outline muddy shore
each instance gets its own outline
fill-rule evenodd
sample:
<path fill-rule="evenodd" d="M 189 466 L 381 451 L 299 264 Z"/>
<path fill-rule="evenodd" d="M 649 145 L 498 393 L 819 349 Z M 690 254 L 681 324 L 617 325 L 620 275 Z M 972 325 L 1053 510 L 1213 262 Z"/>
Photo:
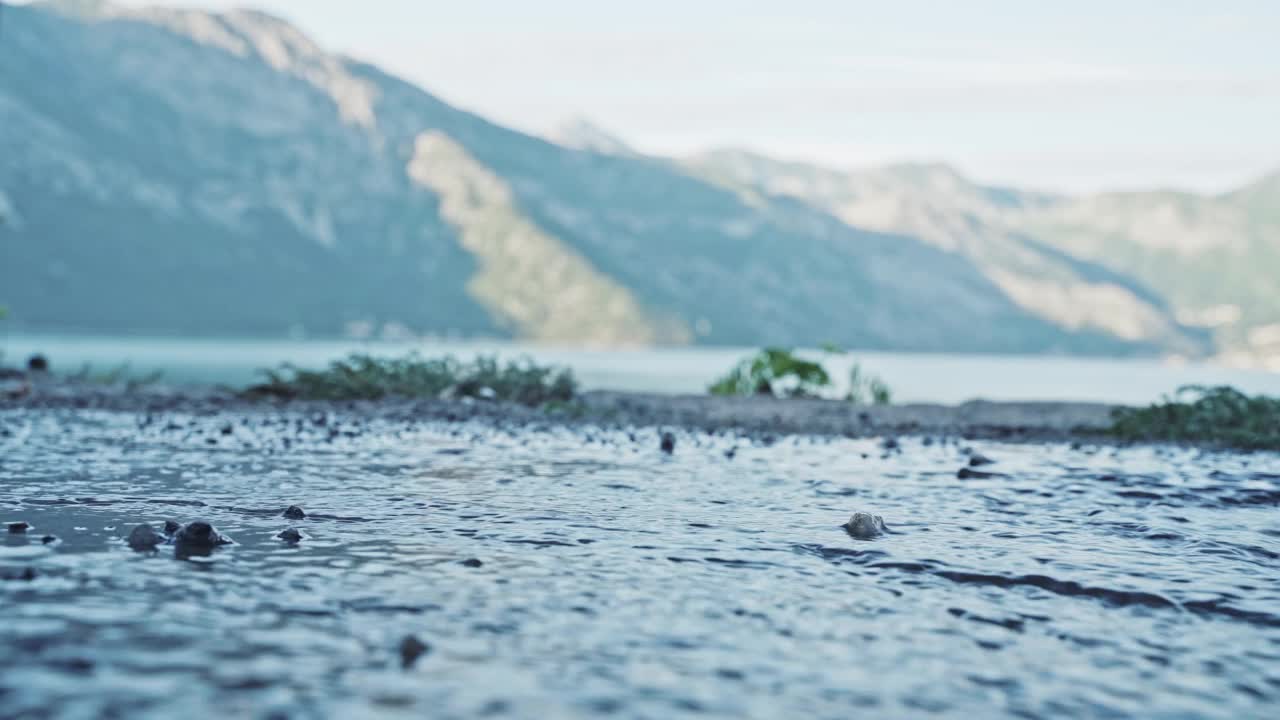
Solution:
<path fill-rule="evenodd" d="M 569 406 L 541 409 L 493 401 L 426 399 L 391 399 L 335 402 L 313 401 L 248 400 L 225 388 L 151 386 L 135 388 L 89 384 L 48 378 L 41 380 L 8 380 L 0 390 L 0 409 L 92 409 L 139 413 L 250 414 L 336 412 L 367 420 L 483 421 L 506 427 L 573 427 L 577 426 L 658 427 L 707 432 L 735 432 L 753 435 L 803 435 L 858 437 L 893 436 L 944 436 L 997 439 L 1012 441 L 1098 440 L 1110 423 L 1112 405 L 1095 403 L 970 401 L 959 405 L 909 404 L 886 406 L 860 406 L 838 401 L 812 399 L 732 398 L 684 395 L 680 396 L 603 391 L 584 392 Z"/>

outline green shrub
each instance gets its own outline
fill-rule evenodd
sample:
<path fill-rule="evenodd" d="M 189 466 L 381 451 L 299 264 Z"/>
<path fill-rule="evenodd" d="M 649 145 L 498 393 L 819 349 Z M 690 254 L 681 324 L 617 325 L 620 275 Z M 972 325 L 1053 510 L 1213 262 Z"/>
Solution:
<path fill-rule="evenodd" d="M 778 395 L 793 397 L 809 397 L 817 395 L 831 384 L 830 377 L 821 364 L 799 358 L 788 349 L 776 348 L 766 348 L 753 357 L 744 359 L 727 374 L 710 386 L 709 392 L 716 396 Z"/>
<path fill-rule="evenodd" d="M 479 357 L 471 361 L 461 361 L 451 356 L 424 359 L 414 352 L 400 358 L 378 358 L 364 354 L 352 354 L 348 358 L 335 361 L 323 370 L 306 370 L 286 363 L 277 369 L 262 370 L 267 382 L 247 388 L 243 394 L 252 397 L 277 397 L 322 400 L 380 399 L 386 397 L 471 397 L 509 401 L 529 405 L 540 405 L 553 402 L 568 403 L 577 394 L 577 384 L 570 370 L 536 365 L 529 357 L 502 363 L 493 357 Z"/>
<path fill-rule="evenodd" d="M 830 375 L 821 363 L 800 358 L 792 350 L 774 347 L 762 350 L 754 356 L 741 361 L 731 371 L 711 385 L 708 390 L 712 395 L 729 396 L 767 395 L 778 397 L 819 397 L 831 391 L 832 383 Z M 891 393 L 887 385 L 877 377 L 864 374 L 855 363 L 850 376 L 851 386 L 845 400 L 857 403 L 888 404 L 891 399 Z M 842 350 L 826 344 L 822 350 L 827 354 L 842 354 Z"/>
<path fill-rule="evenodd" d="M 1122 440 L 1137 441 L 1202 442 L 1240 449 L 1280 449 L 1280 399 L 1263 396 L 1249 396 L 1229 386 L 1183 386 L 1171 397 L 1145 408 L 1121 408 L 1113 411 L 1113 423 L 1108 433 Z"/>

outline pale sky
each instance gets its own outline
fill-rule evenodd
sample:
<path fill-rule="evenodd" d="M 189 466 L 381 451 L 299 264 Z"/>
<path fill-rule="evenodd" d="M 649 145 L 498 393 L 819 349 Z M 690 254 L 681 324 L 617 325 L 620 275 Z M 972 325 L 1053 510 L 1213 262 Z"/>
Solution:
<path fill-rule="evenodd" d="M 982 181 L 1077 191 L 1162 186 L 1218 192 L 1280 168 L 1280 0 L 963 0 L 647 0 L 643 2 L 596 0 L 173 0 L 163 4 L 221 8 L 249 5 L 287 18 L 328 46 L 413 80 L 448 101 L 525 131 L 543 132 L 570 116 L 586 116 L 644 151 L 672 154 L 728 144 L 848 168 L 901 160 L 949 162 Z"/>

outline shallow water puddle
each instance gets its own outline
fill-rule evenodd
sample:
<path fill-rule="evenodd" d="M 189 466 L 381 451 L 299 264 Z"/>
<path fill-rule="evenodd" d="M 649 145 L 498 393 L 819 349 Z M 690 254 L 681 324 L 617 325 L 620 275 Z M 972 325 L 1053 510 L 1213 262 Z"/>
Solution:
<path fill-rule="evenodd" d="M 741 438 L 680 434 L 673 456 L 661 454 L 656 431 L 499 431 L 480 425 L 417 425 L 380 420 L 273 415 L 145 418 L 125 413 L 28 411 L 0 416 L 0 521 L 25 521 L 33 527 L 0 542 L 0 708 L 14 717 L 190 716 L 285 717 L 423 716 L 844 717 L 853 712 L 1061 717 L 1117 714 L 1237 717 L 1264 715 L 1280 698 L 1280 464 L 1275 455 L 981 443 L 991 476 L 957 477 L 967 459 L 960 443 L 907 440 L 887 452 L 878 442 L 796 438 L 765 445 Z M 135 552 L 122 540 L 138 523 L 207 519 L 235 542 L 207 553 Z M 890 534 L 855 541 L 839 527 L 856 510 L 883 515 Z M 427 646 L 408 664 L 400 649 L 410 634 Z M 308 513 L 301 521 L 280 516 L 295 503 Z M 295 544 L 276 537 L 291 526 L 303 534 Z"/>

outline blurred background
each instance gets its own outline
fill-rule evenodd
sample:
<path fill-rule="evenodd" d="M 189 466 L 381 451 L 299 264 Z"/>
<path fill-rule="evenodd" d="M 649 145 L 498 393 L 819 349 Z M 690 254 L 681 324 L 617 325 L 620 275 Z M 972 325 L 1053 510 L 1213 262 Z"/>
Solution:
<path fill-rule="evenodd" d="M 1144 402 L 1182 382 L 1228 382 L 1259 393 L 1280 391 L 1280 52 L 1280 5 L 1266 0 L 1078 2 L 1062 6 L 991 0 L 962 3 L 802 0 L 786 3 L 656 0 L 642 5 L 556 0 L 537 3 L 292 0 L 168 2 L 56 0 L 0 5 L 0 344 L 9 363 L 42 351 L 58 366 L 131 364 L 181 381 L 246 382 L 257 368 L 285 361 L 319 364 L 352 350 L 527 354 L 575 366 L 587 387 L 694 393 L 751 347 L 839 345 L 893 384 L 901 400 L 1086 399 Z"/>

